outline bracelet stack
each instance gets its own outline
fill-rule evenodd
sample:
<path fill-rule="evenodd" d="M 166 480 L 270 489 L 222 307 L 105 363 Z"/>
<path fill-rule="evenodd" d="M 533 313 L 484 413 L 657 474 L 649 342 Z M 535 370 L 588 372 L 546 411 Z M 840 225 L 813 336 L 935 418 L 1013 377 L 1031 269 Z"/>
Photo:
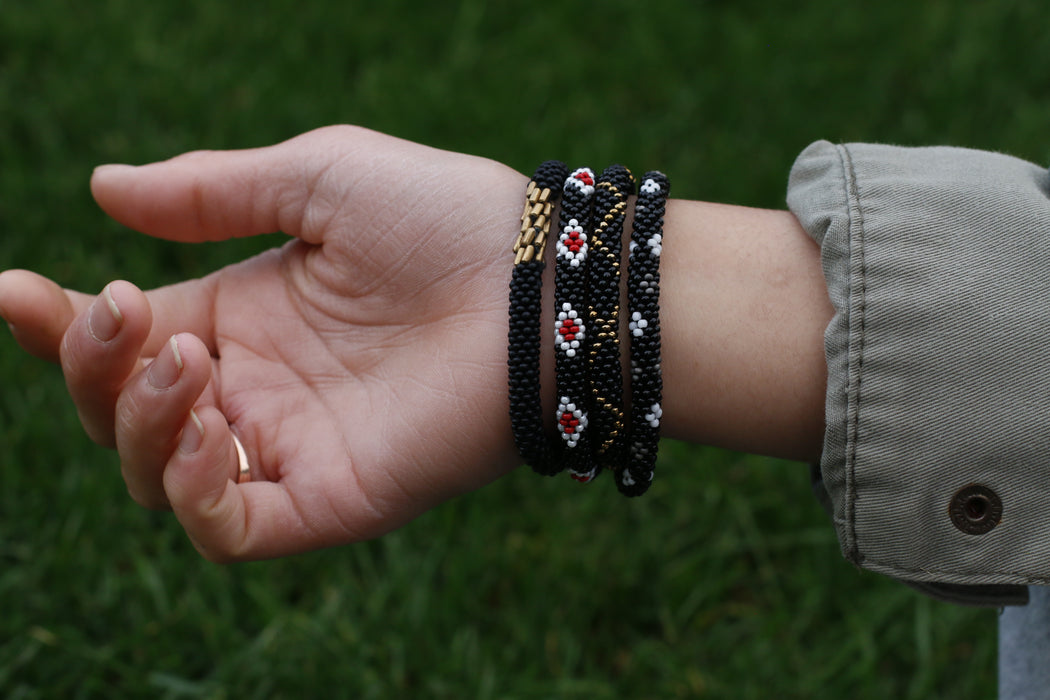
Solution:
<path fill-rule="evenodd" d="M 508 346 L 508 377 L 512 433 L 521 457 L 540 474 L 553 475 L 567 469 L 574 480 L 589 482 L 605 469 L 614 473 L 618 489 L 628 497 L 643 494 L 652 482 L 658 446 L 662 396 L 659 311 L 659 263 L 662 250 L 663 218 L 669 183 L 665 175 L 654 171 L 645 173 L 637 200 L 627 270 L 631 408 L 625 410 L 620 355 L 621 315 L 620 302 L 623 227 L 636 182 L 628 169 L 615 164 L 596 177 L 588 167 L 569 172 L 564 163 L 549 160 L 538 168 L 528 186 L 520 231 L 513 247 L 515 257 L 510 292 Z M 560 194 L 562 201 L 556 237 L 554 335 L 556 391 L 555 434 L 549 436 L 544 427 L 539 379 L 542 273 L 553 208 Z"/>

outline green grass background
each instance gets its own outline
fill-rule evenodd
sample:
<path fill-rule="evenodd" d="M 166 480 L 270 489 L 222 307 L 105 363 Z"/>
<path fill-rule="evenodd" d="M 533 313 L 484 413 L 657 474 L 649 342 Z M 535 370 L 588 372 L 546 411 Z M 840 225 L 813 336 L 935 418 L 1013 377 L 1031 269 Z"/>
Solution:
<path fill-rule="evenodd" d="M 805 466 L 666 442 L 652 494 L 628 503 L 602 483 L 585 490 L 520 471 L 484 490 L 452 501 L 379 541 L 270 562 L 222 567 L 200 560 L 169 514 L 146 512 L 127 499 L 114 455 L 84 438 L 56 368 L 22 355 L 5 330 L 0 336 L 0 697 L 268 698 L 273 697 L 434 698 L 980 698 L 995 695 L 995 614 L 934 603 L 884 578 L 855 570 L 841 559 L 828 520 L 810 496 Z M 91 202 L 86 180 L 96 163 L 159 160 L 190 149 L 259 147 L 329 123 L 352 122 L 436 146 L 493 157 L 526 172 L 546 156 L 600 166 L 614 161 L 670 173 L 677 196 L 780 208 L 794 155 L 814 139 L 951 144 L 1001 150 L 1042 163 L 1050 162 L 1050 10 L 1044 2 L 653 2 L 552 3 L 142 0 L 0 0 L 0 268 L 27 267 L 90 292 L 119 277 L 147 287 L 201 274 L 279 242 L 281 237 L 184 247 L 147 239 L 108 221 Z"/>

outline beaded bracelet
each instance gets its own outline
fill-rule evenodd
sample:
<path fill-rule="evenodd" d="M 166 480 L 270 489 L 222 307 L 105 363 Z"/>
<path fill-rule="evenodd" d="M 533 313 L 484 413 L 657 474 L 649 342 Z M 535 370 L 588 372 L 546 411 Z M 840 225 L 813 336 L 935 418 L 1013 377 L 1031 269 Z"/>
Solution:
<path fill-rule="evenodd" d="M 588 351 L 588 368 L 591 397 L 592 454 L 598 469 L 613 468 L 622 463 L 626 430 L 623 405 L 623 382 L 620 363 L 619 334 L 620 274 L 623 226 L 629 196 L 634 191 L 634 180 L 629 170 L 620 165 L 613 165 L 603 171 L 596 186 L 595 225 L 591 239 L 590 268 L 591 295 L 588 311 L 589 327 L 593 335 Z"/>
<path fill-rule="evenodd" d="M 544 255 L 554 205 L 568 173 L 567 165 L 553 160 L 540 164 L 528 186 L 520 231 L 513 248 L 515 257 L 509 296 L 508 375 L 510 418 L 515 443 L 523 459 L 539 473 L 550 475 L 558 472 L 563 466 L 551 458 L 550 445 L 544 433 L 540 392 L 540 341 L 542 276 L 544 268 Z"/>
<path fill-rule="evenodd" d="M 586 345 L 588 330 L 584 317 L 586 313 L 588 238 L 592 225 L 595 184 L 593 171 L 588 168 L 578 168 L 567 177 L 564 184 L 560 216 L 561 231 L 556 245 L 555 294 L 555 362 L 558 405 L 556 417 L 562 444 L 560 457 L 574 479 L 585 483 L 590 481 L 598 474 L 591 459 L 588 426 L 588 391 Z"/>
<path fill-rule="evenodd" d="M 630 247 L 628 273 L 628 306 L 630 314 L 629 331 L 632 406 L 631 410 L 629 463 L 622 466 L 616 475 L 617 486 L 624 495 L 635 496 L 643 494 L 652 482 L 658 447 L 662 397 L 661 346 L 659 305 L 663 218 L 669 186 L 668 177 L 657 171 L 649 171 L 643 176 L 636 203 Z"/>

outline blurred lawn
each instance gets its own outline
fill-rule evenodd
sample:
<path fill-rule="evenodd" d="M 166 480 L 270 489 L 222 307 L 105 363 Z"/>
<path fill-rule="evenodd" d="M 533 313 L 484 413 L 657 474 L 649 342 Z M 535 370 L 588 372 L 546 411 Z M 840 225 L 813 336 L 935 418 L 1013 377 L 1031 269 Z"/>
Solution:
<path fill-rule="evenodd" d="M 84 439 L 56 369 L 22 355 L 8 336 L 0 338 L 0 697 L 12 698 L 97 697 L 206 698 L 331 697 L 377 698 L 979 698 L 995 694 L 995 613 L 935 604 L 881 577 L 856 571 L 841 559 L 828 521 L 810 496 L 804 466 L 665 442 L 658 482 L 648 497 L 627 503 L 602 483 L 582 490 L 521 471 L 481 492 L 457 499 L 380 541 L 273 562 L 218 568 L 199 559 L 170 516 L 140 510 L 125 495 L 114 456 Z M 782 208 L 787 172 L 796 153 L 814 139 L 954 144 L 999 150 L 1050 163 L 1049 9 L 1039 2 L 881 2 L 861 11 L 841 3 L 734 2 L 557 4 L 388 2 L 135 1 L 4 0 L 0 16 L 0 268 L 27 267 L 89 292 L 120 276 L 147 287 L 200 274 L 275 244 L 281 237 L 184 247 L 146 239 L 105 220 L 85 187 L 92 167 L 103 162 L 146 162 L 193 149 L 259 147 L 329 123 L 352 122 L 436 146 L 490 156 L 526 172 L 545 157 L 668 171 L 678 196 Z"/>

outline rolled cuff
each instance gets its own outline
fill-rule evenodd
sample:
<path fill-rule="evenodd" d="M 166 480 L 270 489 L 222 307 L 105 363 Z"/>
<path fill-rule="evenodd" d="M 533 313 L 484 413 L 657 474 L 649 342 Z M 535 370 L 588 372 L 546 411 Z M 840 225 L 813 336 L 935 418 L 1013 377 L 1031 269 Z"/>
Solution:
<path fill-rule="evenodd" d="M 788 206 L 822 250 L 822 264 L 835 314 L 824 335 L 828 372 L 825 440 L 819 473 L 844 556 L 857 565 L 901 579 L 950 585 L 1050 584 L 1050 343 L 1045 342 L 1050 326 L 1050 178 L 1045 168 L 1002 154 L 946 147 L 919 148 L 816 142 L 799 155 L 789 178 Z"/>

